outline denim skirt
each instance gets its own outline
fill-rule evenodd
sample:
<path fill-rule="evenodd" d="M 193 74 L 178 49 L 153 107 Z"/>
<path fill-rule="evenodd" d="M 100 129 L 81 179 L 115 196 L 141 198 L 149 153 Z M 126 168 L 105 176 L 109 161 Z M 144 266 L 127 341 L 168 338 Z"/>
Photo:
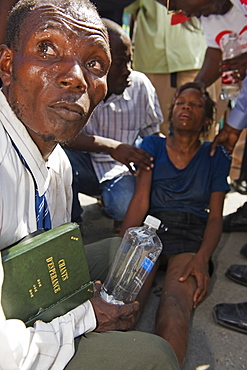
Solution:
<path fill-rule="evenodd" d="M 163 254 L 195 253 L 199 250 L 202 242 L 207 220 L 206 218 L 199 217 L 193 214 L 184 212 L 174 211 L 162 211 L 151 214 L 155 217 L 161 220 L 161 227 L 157 230 L 157 234 L 161 240 L 163 245 Z"/>

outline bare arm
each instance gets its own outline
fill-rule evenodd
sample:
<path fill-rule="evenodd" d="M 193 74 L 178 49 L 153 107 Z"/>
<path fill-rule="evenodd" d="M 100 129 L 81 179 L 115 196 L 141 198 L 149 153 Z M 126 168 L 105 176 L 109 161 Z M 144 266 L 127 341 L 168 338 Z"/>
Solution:
<path fill-rule="evenodd" d="M 246 75 L 245 71 L 247 60 L 247 52 L 238 57 L 222 62 L 222 53 L 220 49 L 208 47 L 205 56 L 203 65 L 197 76 L 196 75 L 195 81 L 205 87 L 209 86 L 219 78 L 222 70 L 237 69 L 240 74 L 242 80 Z M 230 153 L 232 152 L 240 134 L 242 130 L 238 130 L 232 127 L 226 123 L 220 132 L 215 138 L 211 147 L 210 155 L 214 155 L 217 145 L 220 144 L 224 145 L 229 151 Z M 224 67 L 220 66 L 224 65 Z"/>
<path fill-rule="evenodd" d="M 232 152 L 242 130 L 247 127 L 247 112 L 246 108 L 247 102 L 246 98 L 247 96 L 247 77 L 245 77 L 242 84 L 242 87 L 235 105 L 229 117 L 228 118 L 228 122 L 224 124 L 223 128 L 215 138 L 211 147 L 211 155 L 214 155 L 215 151 L 217 145 L 220 144 L 224 145 L 230 152 Z"/>
<path fill-rule="evenodd" d="M 214 83 L 220 76 L 221 75 L 220 70 L 220 64 L 222 60 L 222 54 L 221 50 L 216 48 L 208 47 L 206 51 L 204 61 L 202 66 L 200 70 L 195 79 L 196 83 L 200 81 L 204 83 L 206 88 L 207 87 Z"/>
<path fill-rule="evenodd" d="M 194 309 L 207 293 L 210 280 L 208 269 L 208 263 L 211 257 L 219 242 L 221 236 L 222 230 L 222 213 L 225 195 L 225 192 L 215 192 L 211 194 L 209 207 L 210 211 L 208 219 L 201 246 L 199 250 L 192 260 L 187 266 L 183 274 L 179 280 L 182 282 L 184 281 L 191 275 L 195 276 L 197 283 L 197 288 L 193 297 Z"/>
<path fill-rule="evenodd" d="M 223 127 L 215 138 L 211 146 L 210 156 L 214 155 L 216 148 L 218 144 L 221 144 L 226 147 L 231 154 L 239 137 L 242 131 L 243 130 L 239 130 L 232 127 L 226 123 L 225 123 Z"/>
<path fill-rule="evenodd" d="M 140 170 L 138 173 L 135 192 L 130 203 L 122 225 L 119 236 L 123 236 L 125 232 L 129 227 L 141 225 L 148 211 L 149 207 L 149 201 L 150 193 L 152 178 L 152 171 L 147 172 L 147 171 Z"/>
<path fill-rule="evenodd" d="M 66 144 L 66 147 L 72 149 L 77 150 L 81 150 L 91 152 L 96 152 L 98 153 L 103 152 L 107 153 L 112 156 L 115 160 L 124 164 L 127 166 L 132 174 L 135 174 L 135 170 L 132 168 L 131 164 L 132 162 L 139 167 L 147 171 L 148 171 L 153 167 L 152 160 L 151 156 L 145 151 L 141 149 L 136 148 L 133 146 L 126 144 L 120 142 L 112 139 L 99 136 L 89 135 L 82 132 L 72 141 Z"/>

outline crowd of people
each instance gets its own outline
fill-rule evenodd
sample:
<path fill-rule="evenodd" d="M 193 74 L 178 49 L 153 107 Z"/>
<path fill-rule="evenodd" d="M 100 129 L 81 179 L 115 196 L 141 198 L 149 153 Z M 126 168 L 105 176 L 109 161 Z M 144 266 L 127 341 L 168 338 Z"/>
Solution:
<path fill-rule="evenodd" d="M 147 1 L 31 0 L 7 1 L 0 0 L 0 83 L 0 250 L 7 248 L 40 228 L 48 230 L 72 220 L 81 224 L 83 217 L 78 192 L 101 197 L 105 213 L 120 223 L 118 236 L 84 245 L 91 279 L 94 283 L 94 297 L 50 322 L 37 320 L 32 328 L 16 318 L 6 319 L 1 303 L 0 316 L 0 369 L 154 369 L 177 370 L 182 368 L 186 357 L 192 314 L 207 293 L 212 272 L 212 256 L 219 242 L 222 231 L 247 231 L 247 203 L 232 214 L 222 217 L 225 194 L 231 189 L 227 181 L 231 163 L 231 154 L 243 129 L 247 128 L 247 77 L 247 42 L 245 34 L 247 9 L 247 0 L 151 0 Z M 148 213 L 160 219 L 162 224 L 158 232 L 164 249 L 135 302 L 116 306 L 105 302 L 100 295 L 101 283 L 105 278 L 126 229 L 141 224 Z M 161 52 L 156 60 L 156 48 L 145 58 L 154 63 L 153 70 L 132 71 L 132 43 L 121 24 L 124 7 L 129 5 L 133 12 L 137 30 L 148 7 L 151 17 L 144 22 L 150 34 L 154 29 L 158 30 L 161 22 L 173 21 L 178 24 L 177 32 L 192 44 L 195 37 L 205 38 L 205 59 L 184 66 L 185 71 L 195 70 L 190 81 L 177 82 L 183 60 L 179 60 L 180 66 L 172 70 L 158 67 Z M 243 83 L 234 107 L 219 133 L 213 136 L 213 142 L 207 141 L 207 134 L 216 121 L 217 94 L 211 97 L 206 89 L 218 80 L 222 71 L 232 71 Z M 155 335 L 134 330 L 143 308 L 156 272 L 164 264 L 166 271 L 156 319 Z M 234 303 L 219 303 L 214 308 L 215 321 L 228 328 L 245 333 L 247 325 L 247 302 Z M 242 54 L 232 59 L 222 61 L 222 43 L 229 32 L 237 32 L 241 38 Z M 227 271 L 227 277 L 238 283 L 247 285 L 247 266 L 232 265 Z M 162 97 L 170 87 L 176 87 L 175 95 L 162 104 Z M 0 271 L 0 290 L 4 282 L 4 270 L 1 262 Z M 162 38 L 153 33 L 153 39 L 160 48 Z M 134 68 L 138 63 L 138 49 L 134 49 Z M 246 161 L 243 161 L 241 173 L 246 173 Z M 247 257 L 246 243 L 240 253 Z M 166 33 L 173 32 L 169 23 L 165 28 Z M 134 46 L 138 46 L 138 34 L 135 32 Z M 163 107 L 171 102 L 169 113 Z M 193 21 L 202 24 L 198 29 Z"/>

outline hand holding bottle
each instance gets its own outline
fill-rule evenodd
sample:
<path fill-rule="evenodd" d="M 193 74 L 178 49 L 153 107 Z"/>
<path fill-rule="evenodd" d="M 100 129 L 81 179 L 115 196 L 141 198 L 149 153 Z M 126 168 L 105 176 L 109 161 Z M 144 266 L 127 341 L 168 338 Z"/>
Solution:
<path fill-rule="evenodd" d="M 136 300 L 135 302 L 123 305 L 115 305 L 107 302 L 101 298 L 100 293 L 101 288 L 102 284 L 98 281 L 94 285 L 95 289 L 95 293 L 94 297 L 90 300 L 93 306 L 97 322 L 96 332 L 103 332 L 113 330 L 118 330 L 125 331 L 133 329 L 135 321 L 135 317 L 139 309 L 139 304 Z"/>
<path fill-rule="evenodd" d="M 152 216 L 148 215 L 144 221 L 144 225 L 127 229 L 117 252 L 113 263 L 101 289 L 101 297 L 107 302 L 119 305 L 134 302 L 148 275 L 151 271 L 162 250 L 162 244 L 156 232 L 160 225 L 161 221 Z"/>
<path fill-rule="evenodd" d="M 246 77 L 247 61 L 247 52 L 244 53 L 230 59 L 223 60 L 221 63 L 221 72 L 234 71 L 234 77 L 239 79 L 242 80 Z"/>
<path fill-rule="evenodd" d="M 238 36 L 235 32 L 228 34 L 228 41 L 223 45 L 222 58 L 223 59 L 222 66 L 222 88 L 221 99 L 234 99 L 237 97 L 240 90 L 240 74 L 238 68 L 230 69 L 229 66 L 230 60 L 237 57 L 241 55 L 241 45 L 238 40 Z"/>

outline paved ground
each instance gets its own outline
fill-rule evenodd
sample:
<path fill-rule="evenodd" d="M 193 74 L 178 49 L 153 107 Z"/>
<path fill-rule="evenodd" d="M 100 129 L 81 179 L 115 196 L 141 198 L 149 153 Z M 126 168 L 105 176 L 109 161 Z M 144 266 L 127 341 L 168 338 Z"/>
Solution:
<path fill-rule="evenodd" d="M 196 310 L 194 314 L 191 330 L 189 348 L 186 362 L 183 370 L 206 370 L 247 369 L 247 335 L 238 333 L 216 324 L 213 318 L 212 311 L 215 304 L 223 302 L 235 303 L 245 301 L 247 301 L 247 287 L 242 286 L 231 281 L 225 276 L 226 269 L 232 264 L 247 264 L 247 259 L 240 255 L 239 251 L 243 244 L 247 243 L 247 233 L 223 233 L 221 240 L 213 258 L 215 266 L 215 271 L 211 281 L 211 285 L 209 293 L 206 298 Z M 95 199 L 81 195 L 81 200 L 84 210 L 84 242 L 87 243 L 114 235 L 113 232 L 113 221 L 102 214 L 100 206 Z M 150 332 L 153 332 L 154 328 L 155 313 L 159 300 L 159 295 L 162 279 L 162 272 L 159 272 L 155 281 L 155 285 L 152 290 L 144 312 L 138 326 L 138 330 Z M 247 200 L 247 196 L 241 195 L 235 192 L 231 192 L 227 196 L 224 209 L 224 215 L 233 212 Z"/>

